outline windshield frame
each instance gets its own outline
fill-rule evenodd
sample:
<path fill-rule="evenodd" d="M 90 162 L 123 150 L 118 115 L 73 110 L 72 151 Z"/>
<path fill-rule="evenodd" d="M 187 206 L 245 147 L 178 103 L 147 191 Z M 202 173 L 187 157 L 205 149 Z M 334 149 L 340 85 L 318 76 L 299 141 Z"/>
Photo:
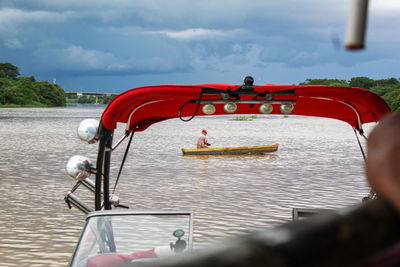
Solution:
<path fill-rule="evenodd" d="M 78 251 L 83 241 L 83 238 L 88 228 L 90 223 L 94 218 L 103 217 L 112 217 L 133 216 L 139 216 L 143 215 L 156 216 L 175 216 L 173 215 L 180 216 L 188 216 L 189 222 L 189 228 L 187 249 L 190 250 L 192 249 L 193 232 L 193 211 L 191 210 L 162 211 L 135 211 L 127 210 L 129 211 L 113 210 L 102 210 L 100 211 L 96 211 L 92 212 L 87 215 L 85 224 L 82 231 L 80 235 L 72 256 L 68 265 L 69 267 L 75 266 L 76 262 L 76 258 L 79 254 Z"/>

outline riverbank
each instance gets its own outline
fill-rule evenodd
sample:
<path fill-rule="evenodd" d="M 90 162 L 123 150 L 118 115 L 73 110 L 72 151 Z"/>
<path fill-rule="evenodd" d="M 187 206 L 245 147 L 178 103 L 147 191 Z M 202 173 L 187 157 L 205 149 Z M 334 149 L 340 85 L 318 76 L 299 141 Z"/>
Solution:
<path fill-rule="evenodd" d="M 0 105 L 0 108 L 46 108 L 50 106 L 48 106 L 43 104 L 31 105 L 25 105 L 9 104 L 2 104 L 4 105 Z"/>

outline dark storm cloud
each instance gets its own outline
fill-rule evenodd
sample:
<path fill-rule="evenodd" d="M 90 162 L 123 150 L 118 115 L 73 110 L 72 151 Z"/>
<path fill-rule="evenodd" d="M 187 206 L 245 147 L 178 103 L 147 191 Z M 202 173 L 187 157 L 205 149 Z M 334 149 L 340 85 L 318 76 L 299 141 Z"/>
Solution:
<path fill-rule="evenodd" d="M 368 50 L 363 53 L 350 54 L 341 49 L 348 8 L 348 1 L 342 0 L 332 3 L 318 0 L 250 1 L 237 0 L 223 1 L 150 0 L 144 1 L 116 0 L 112 1 L 100 0 L 73 0 L 65 1 L 43 0 L 21 0 L 17 1 L 3 0 L 0 9 L 0 62 L 11 62 L 20 67 L 22 74 L 39 76 L 50 80 L 57 76 L 60 83 L 67 80 L 69 85 L 74 85 L 74 79 L 80 83 L 90 84 L 94 87 L 102 87 L 105 83 L 98 83 L 98 77 L 107 77 L 124 87 L 121 77 L 130 77 L 134 80 L 146 81 L 146 74 L 152 84 L 169 82 L 173 83 L 177 80 L 207 82 L 216 79 L 225 82 L 236 82 L 238 78 L 250 73 L 263 77 L 264 72 L 281 84 L 301 81 L 313 74 L 324 75 L 321 69 L 325 69 L 328 76 L 335 70 L 337 74 L 358 75 L 363 72 L 371 74 L 382 61 L 398 59 L 397 46 L 399 39 L 395 25 L 399 23 L 399 4 L 393 0 L 371 7 L 368 37 Z M 384 75 L 391 75 L 394 71 L 378 69 Z M 387 17 L 391 18 L 391 23 L 386 22 Z"/>

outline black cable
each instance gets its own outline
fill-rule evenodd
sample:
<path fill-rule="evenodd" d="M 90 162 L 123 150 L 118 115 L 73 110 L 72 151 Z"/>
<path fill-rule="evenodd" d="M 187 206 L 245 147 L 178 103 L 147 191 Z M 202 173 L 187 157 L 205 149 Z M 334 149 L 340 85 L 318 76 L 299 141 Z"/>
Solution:
<path fill-rule="evenodd" d="M 127 145 L 126 151 L 125 151 L 123 159 L 121 163 L 120 169 L 114 186 L 113 193 L 111 194 L 114 194 L 115 190 L 119 180 L 122 170 L 123 167 L 129 150 L 134 133 L 133 131 L 131 134 L 131 136 Z"/>
<path fill-rule="evenodd" d="M 358 143 L 364 159 L 365 164 L 366 162 L 366 157 L 363 149 L 358 136 L 356 131 L 354 127 L 353 129 L 357 138 Z M 377 196 L 375 191 L 371 188 L 368 196 L 363 199 L 367 199 L 365 200 L 374 199 L 377 197 Z M 364 135 L 364 132 L 361 128 L 360 133 L 360 135 L 364 137 L 366 141 L 367 140 L 369 139 Z"/>
<path fill-rule="evenodd" d="M 178 112 L 178 115 L 180 119 L 181 120 L 185 122 L 187 122 L 193 119 L 196 115 L 199 109 L 200 103 L 201 102 L 203 93 L 200 94 L 200 99 L 199 99 L 197 104 L 196 109 L 193 115 L 188 119 L 187 120 L 182 118 L 181 113 L 184 107 L 188 104 L 192 102 L 194 100 L 191 100 L 182 105 Z"/>
<path fill-rule="evenodd" d="M 360 141 L 357 133 L 354 127 L 353 129 L 355 134 L 359 145 L 361 151 L 364 159 L 364 162 L 366 162 L 366 157 Z"/>
<path fill-rule="evenodd" d="M 368 138 L 363 134 L 365 133 L 361 133 L 361 137 L 362 135 L 365 139 L 366 140 L 368 141 Z"/>

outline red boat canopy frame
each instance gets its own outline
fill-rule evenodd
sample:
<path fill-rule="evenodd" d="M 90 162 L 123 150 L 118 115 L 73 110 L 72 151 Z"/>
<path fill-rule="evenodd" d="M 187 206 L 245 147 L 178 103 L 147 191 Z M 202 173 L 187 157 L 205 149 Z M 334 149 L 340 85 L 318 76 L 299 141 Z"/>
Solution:
<path fill-rule="evenodd" d="M 217 84 L 185 85 L 165 85 L 142 87 L 129 90 L 115 97 L 103 113 L 98 133 L 99 145 L 96 167 L 95 198 L 95 209 L 111 209 L 109 186 L 110 166 L 111 153 L 130 133 L 144 130 L 154 123 L 169 119 L 178 117 L 184 120 L 189 120 L 195 116 L 204 116 L 203 106 L 207 104 L 214 104 L 215 112 L 211 115 L 225 115 L 224 105 L 228 102 L 233 102 L 238 106 L 234 114 L 260 114 L 259 107 L 265 103 L 270 104 L 273 108 L 271 114 L 283 114 L 280 108 L 286 106 L 294 107 L 290 113 L 296 115 L 314 116 L 332 118 L 347 122 L 362 135 L 363 134 L 362 125 L 369 122 L 377 122 L 385 115 L 390 112 L 390 108 L 384 100 L 366 89 L 349 87 L 309 86 L 281 85 L 274 85 L 270 84 L 258 86 L 253 86 L 251 76 L 251 84 L 245 81 L 245 85 Z M 113 148 L 112 144 L 113 134 L 118 122 L 126 124 L 126 134 Z M 127 146 L 126 154 L 133 135 L 131 134 L 131 138 Z M 103 182 L 103 195 L 102 192 L 102 180 Z"/>
<path fill-rule="evenodd" d="M 234 114 L 260 114 L 259 107 L 262 102 L 267 102 L 273 105 L 273 111 L 269 114 L 283 114 L 279 107 L 281 103 L 290 102 L 294 104 L 294 110 L 290 113 L 296 115 L 326 117 L 341 120 L 348 123 L 360 132 L 364 123 L 379 121 L 383 116 L 390 112 L 390 108 L 384 100 L 370 91 L 365 89 L 353 87 L 338 87 L 307 85 L 300 86 L 290 85 L 275 85 L 271 84 L 250 86 L 248 89 L 241 85 L 223 84 L 201 84 L 199 85 L 164 85 L 141 87 L 129 90 L 115 97 L 105 110 L 102 116 L 102 126 L 108 130 L 115 130 L 118 122 L 127 124 L 127 132 L 133 132 L 142 131 L 154 123 L 173 118 L 181 117 L 206 116 L 202 111 L 203 105 L 212 101 L 217 111 L 213 115 L 227 115 L 222 106 L 228 101 L 235 101 L 238 108 Z M 222 100 L 221 95 L 228 93 L 228 99 Z"/>

